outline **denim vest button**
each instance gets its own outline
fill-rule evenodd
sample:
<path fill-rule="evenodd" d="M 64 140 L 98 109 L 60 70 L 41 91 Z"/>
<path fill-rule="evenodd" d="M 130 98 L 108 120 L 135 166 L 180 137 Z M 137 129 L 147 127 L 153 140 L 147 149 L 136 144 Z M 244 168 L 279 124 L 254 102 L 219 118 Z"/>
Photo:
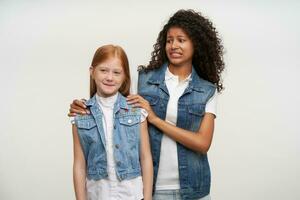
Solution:
<path fill-rule="evenodd" d="M 128 123 L 131 124 L 132 122 L 131 118 L 130 120 L 129 118 Z"/>
<path fill-rule="evenodd" d="M 122 162 L 118 161 L 116 162 L 117 166 L 120 166 L 122 164 L 120 163 Z"/>
<path fill-rule="evenodd" d="M 118 143 L 117 145 L 116 143 L 115 148 L 118 149 L 119 147 Z"/>

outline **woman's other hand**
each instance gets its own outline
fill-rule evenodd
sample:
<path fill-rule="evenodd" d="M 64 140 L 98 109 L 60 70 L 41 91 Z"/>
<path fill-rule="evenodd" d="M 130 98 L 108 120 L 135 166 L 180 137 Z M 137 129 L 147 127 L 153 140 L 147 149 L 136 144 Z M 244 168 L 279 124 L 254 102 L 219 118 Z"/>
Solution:
<path fill-rule="evenodd" d="M 148 101 L 141 96 L 136 94 L 132 95 L 128 95 L 127 97 L 127 100 L 128 104 L 132 104 L 133 107 L 138 107 L 142 108 L 146 110 L 148 114 L 147 120 L 151 123 L 153 123 L 153 122 L 157 117 L 150 105 Z"/>
<path fill-rule="evenodd" d="M 78 114 L 79 114 L 83 115 L 88 114 L 90 113 L 85 104 L 85 101 L 87 100 L 81 99 L 82 100 L 75 99 L 70 105 L 68 116 L 71 117 L 73 117 L 77 115 Z"/>

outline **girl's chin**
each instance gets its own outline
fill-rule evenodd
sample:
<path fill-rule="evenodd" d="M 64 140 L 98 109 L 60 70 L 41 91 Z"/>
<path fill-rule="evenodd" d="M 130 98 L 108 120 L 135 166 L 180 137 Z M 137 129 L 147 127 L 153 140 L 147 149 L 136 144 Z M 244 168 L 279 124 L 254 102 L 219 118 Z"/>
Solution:
<path fill-rule="evenodd" d="M 105 97 L 109 97 L 114 95 L 119 91 L 102 91 L 98 93 L 101 95 L 99 96 Z"/>

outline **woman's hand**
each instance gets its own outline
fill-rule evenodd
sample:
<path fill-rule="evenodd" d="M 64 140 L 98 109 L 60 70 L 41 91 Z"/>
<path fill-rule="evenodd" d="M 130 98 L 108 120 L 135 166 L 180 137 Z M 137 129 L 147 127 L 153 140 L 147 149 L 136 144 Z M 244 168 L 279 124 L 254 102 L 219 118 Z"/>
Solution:
<path fill-rule="evenodd" d="M 158 118 L 151 107 L 148 101 L 139 95 L 129 95 L 128 94 L 127 99 L 128 104 L 132 104 L 134 108 L 135 107 L 139 107 L 145 109 L 147 111 L 148 115 L 147 119 L 149 123 L 153 123 L 153 121 L 157 118 Z"/>
<path fill-rule="evenodd" d="M 79 114 L 83 115 L 88 114 L 90 113 L 88 109 L 86 108 L 85 101 L 87 100 L 81 99 L 83 100 L 79 100 L 75 99 L 75 101 L 74 99 L 71 105 L 70 103 L 70 107 L 68 115 L 69 117 L 73 117 L 77 115 L 75 114 Z"/>

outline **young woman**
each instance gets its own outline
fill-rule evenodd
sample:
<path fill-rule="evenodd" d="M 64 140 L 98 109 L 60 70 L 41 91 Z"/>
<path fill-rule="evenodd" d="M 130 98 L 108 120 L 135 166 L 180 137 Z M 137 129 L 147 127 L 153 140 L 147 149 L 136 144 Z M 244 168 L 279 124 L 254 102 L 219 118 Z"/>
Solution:
<path fill-rule="evenodd" d="M 198 199 L 205 200 L 210 199 L 210 169 L 207 156 L 213 137 L 214 125 L 214 120 L 216 116 L 216 93 L 222 91 L 221 74 L 224 69 L 223 54 L 223 47 L 216 31 L 211 22 L 199 13 L 192 10 L 178 10 L 169 20 L 160 32 L 152 54 L 152 58 L 148 66 L 140 68 L 138 86 L 138 95 L 131 95 L 127 97 L 128 103 L 136 107 L 144 108 L 148 113 L 148 130 L 150 139 L 154 170 L 154 194 L 153 199 L 161 199 L 165 200 L 178 199 L 191 200 Z M 83 112 L 84 103 L 77 100 L 71 106 L 70 115 Z"/>
<path fill-rule="evenodd" d="M 147 128 L 146 113 L 144 109 L 134 108 L 127 104 L 125 96 L 129 95 L 130 81 L 130 76 L 127 56 L 121 47 L 112 45 L 106 45 L 99 48 L 95 54 L 90 69 L 90 94 L 91 98 L 85 103 L 91 114 L 86 115 L 79 115 L 75 117 L 75 122 L 73 126 L 74 154 L 74 163 L 73 170 L 76 199 L 81 200 L 120 199 L 129 200 L 152 199 L 152 191 L 153 169 Z"/>

